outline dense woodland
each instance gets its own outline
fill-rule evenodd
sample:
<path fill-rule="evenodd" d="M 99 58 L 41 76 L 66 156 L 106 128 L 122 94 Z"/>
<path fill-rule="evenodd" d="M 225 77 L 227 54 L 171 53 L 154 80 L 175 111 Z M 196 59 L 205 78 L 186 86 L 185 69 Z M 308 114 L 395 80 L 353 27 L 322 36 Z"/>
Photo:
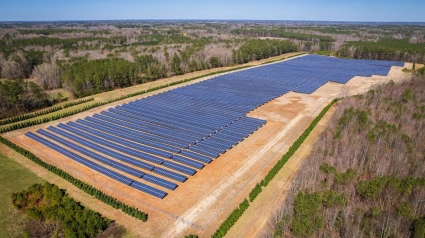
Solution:
<path fill-rule="evenodd" d="M 36 83 L 43 91 L 62 90 L 72 97 L 82 97 L 106 91 L 152 81 L 158 79 L 206 69 L 235 65 L 279 55 L 287 52 L 304 51 L 343 57 L 369 59 L 398 60 L 423 63 L 425 59 L 425 40 L 423 24 L 388 25 L 296 22 L 204 21 L 119 21 L 103 22 L 89 21 L 87 22 L 24 23 L 14 22 L 4 22 L 0 24 L 0 79 L 16 80 L 22 79 Z M 51 104 L 55 101 L 51 99 L 30 104 L 21 103 L 13 110 L 9 110 L 8 100 L 0 99 L 0 118 L 22 114 Z M 9 97 L 21 97 L 22 93 L 18 95 Z"/>
<path fill-rule="evenodd" d="M 0 82 L 0 118 L 10 117 L 21 112 L 29 112 L 38 109 L 50 106 L 59 101 L 61 97 L 53 97 L 47 94 L 36 84 L 32 82 L 26 82 L 21 79 L 21 80 L 6 81 Z"/>
<path fill-rule="evenodd" d="M 43 184 L 35 184 L 26 190 L 12 195 L 12 202 L 13 206 L 27 215 L 30 219 L 26 222 L 24 236 L 29 237 L 77 237 L 81 238 L 90 237 L 96 237 L 100 235 L 106 237 L 110 236 L 115 237 L 119 237 L 123 235 L 124 230 L 107 218 L 102 217 L 102 215 L 84 207 L 66 194 L 66 191 L 46 182 Z"/>
<path fill-rule="evenodd" d="M 325 130 L 320 136 L 314 146 L 313 151 L 303 163 L 294 181 L 293 186 L 283 207 L 272 220 L 265 237 L 425 237 L 425 153 L 425 134 L 425 78 L 420 77 L 398 84 L 393 82 L 374 88 L 364 95 L 354 96 L 343 100 L 338 104 L 336 112 Z"/>
<path fill-rule="evenodd" d="M 425 43 L 420 43 L 412 44 L 406 39 L 398 40 L 400 39 L 395 39 L 383 38 L 376 42 L 360 41 L 350 41 L 342 48 L 336 53 L 340 57 L 351 57 L 357 59 L 368 59 L 385 60 L 400 61 L 421 63 L 425 63 Z"/>

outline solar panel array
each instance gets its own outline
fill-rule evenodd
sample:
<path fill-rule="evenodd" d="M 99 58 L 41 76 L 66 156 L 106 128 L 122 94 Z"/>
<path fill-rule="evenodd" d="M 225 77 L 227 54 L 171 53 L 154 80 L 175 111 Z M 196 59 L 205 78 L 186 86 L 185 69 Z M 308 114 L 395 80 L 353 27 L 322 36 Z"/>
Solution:
<path fill-rule="evenodd" d="M 161 199 L 200 170 L 264 125 L 266 121 L 245 116 L 247 113 L 264 104 L 291 91 L 310 94 L 329 81 L 345 83 L 355 76 L 387 75 L 392 66 L 402 66 L 401 62 L 341 59 L 321 56 L 310 55 L 290 60 L 218 76 L 211 79 L 151 96 L 115 107 L 86 118 L 41 129 L 36 132 L 27 132 L 27 136 L 81 164 L 135 189 Z"/>

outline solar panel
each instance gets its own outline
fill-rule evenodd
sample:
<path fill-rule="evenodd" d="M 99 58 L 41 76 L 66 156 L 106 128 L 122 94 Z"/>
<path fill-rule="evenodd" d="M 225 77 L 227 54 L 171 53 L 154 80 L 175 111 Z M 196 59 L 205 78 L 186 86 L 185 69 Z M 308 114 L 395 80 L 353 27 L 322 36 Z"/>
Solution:
<path fill-rule="evenodd" d="M 266 124 L 265 120 L 247 117 L 248 113 L 270 101 L 290 92 L 309 94 L 313 93 L 329 81 L 345 84 L 355 76 L 387 75 L 392 66 L 403 66 L 402 62 L 366 60 L 353 60 L 314 55 L 308 55 L 285 61 L 216 76 L 212 78 L 186 86 L 173 89 L 115 107 L 86 118 L 49 128 L 49 132 L 40 129 L 39 133 L 89 158 L 117 169 L 127 174 L 138 177 L 162 187 L 172 190 L 178 185 L 166 179 L 183 182 L 188 178 L 184 175 L 192 175 L 233 147 Z M 136 181 L 131 186 L 162 199 L 167 193 Z M 57 149 L 57 145 L 33 134 L 27 135 Z M 74 159 L 80 159 L 73 154 L 66 153 Z M 134 166 L 148 171 L 141 171 L 130 166 Z M 153 174 L 162 175 L 165 179 L 152 175 Z"/>

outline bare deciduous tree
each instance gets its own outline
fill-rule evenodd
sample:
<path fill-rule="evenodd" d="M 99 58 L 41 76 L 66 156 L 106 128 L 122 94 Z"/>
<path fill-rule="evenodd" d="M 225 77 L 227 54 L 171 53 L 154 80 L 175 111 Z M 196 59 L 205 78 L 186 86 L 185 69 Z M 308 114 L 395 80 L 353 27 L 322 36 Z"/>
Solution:
<path fill-rule="evenodd" d="M 60 70 L 55 64 L 47 63 L 43 63 L 43 64 L 36 66 L 34 69 L 32 76 L 40 86 L 41 86 L 45 89 L 55 89 L 60 88 L 61 85 Z"/>

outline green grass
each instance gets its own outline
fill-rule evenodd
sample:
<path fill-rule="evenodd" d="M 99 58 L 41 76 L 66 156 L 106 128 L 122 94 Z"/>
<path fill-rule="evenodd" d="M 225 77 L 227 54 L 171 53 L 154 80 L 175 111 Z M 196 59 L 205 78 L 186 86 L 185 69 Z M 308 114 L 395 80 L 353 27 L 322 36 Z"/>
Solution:
<path fill-rule="evenodd" d="M 11 194 L 26 189 L 31 185 L 35 183 L 41 183 L 43 180 L 39 177 L 12 159 L 1 154 L 0 155 L 0 232 L 1 230 L 0 237 L 10 237 L 7 231 L 7 227 L 10 222 L 8 218 L 11 206 Z"/>

